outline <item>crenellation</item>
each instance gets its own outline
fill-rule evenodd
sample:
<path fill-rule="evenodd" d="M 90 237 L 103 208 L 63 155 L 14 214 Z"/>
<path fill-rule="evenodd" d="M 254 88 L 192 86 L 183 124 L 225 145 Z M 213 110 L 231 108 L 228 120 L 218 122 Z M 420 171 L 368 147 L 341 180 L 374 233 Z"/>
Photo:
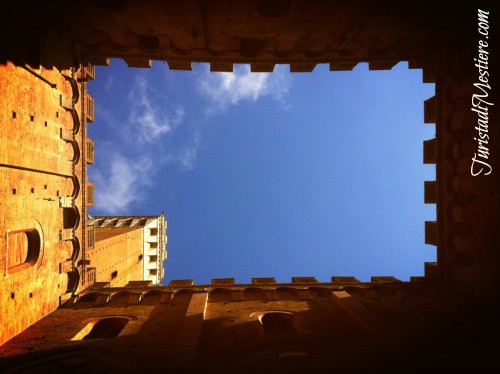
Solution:
<path fill-rule="evenodd" d="M 386 283 L 401 282 L 400 280 L 392 276 L 372 276 L 371 278 L 371 282 L 374 283 Z"/>
<path fill-rule="evenodd" d="M 344 61 L 336 61 L 338 62 L 330 63 L 330 71 L 350 71 L 354 69 L 357 65 L 360 62 Z"/>
<path fill-rule="evenodd" d="M 235 284 L 235 279 L 233 278 L 219 278 L 217 279 L 213 279 L 211 280 L 211 284 L 215 286 L 216 285 L 218 286 L 233 285 Z"/>
<path fill-rule="evenodd" d="M 318 64 L 312 63 L 291 63 L 290 66 L 290 72 L 312 72 L 316 66 Z"/>
<path fill-rule="evenodd" d="M 436 181 L 425 181 L 424 184 L 424 203 L 427 204 L 436 204 L 437 202 L 437 194 L 438 194 Z"/>
<path fill-rule="evenodd" d="M 438 226 L 436 221 L 426 221 L 425 224 L 425 243 L 428 244 L 436 246 L 438 245 Z"/>
<path fill-rule="evenodd" d="M 319 283 L 315 277 L 292 277 L 292 284 L 298 283 L 296 284 L 303 283 L 308 283 L 306 284 L 313 283 Z"/>
<path fill-rule="evenodd" d="M 348 276 L 335 276 L 331 277 L 331 282 L 334 283 L 360 283 L 360 282 L 357 278 Z"/>
<path fill-rule="evenodd" d="M 233 72 L 233 63 L 231 62 L 213 62 L 211 63 L 210 64 L 210 71 L 215 72 Z"/>
<path fill-rule="evenodd" d="M 267 278 L 252 278 L 252 284 L 275 284 L 277 283 L 274 277 L 271 277 Z"/>
<path fill-rule="evenodd" d="M 137 58 L 131 57 L 133 58 L 128 57 L 130 58 L 124 58 L 124 60 L 129 68 L 151 68 L 152 66 L 152 60 L 143 58 Z"/>
<path fill-rule="evenodd" d="M 369 70 L 390 70 L 396 65 L 400 62 L 398 61 L 389 60 L 383 61 L 370 61 L 369 64 Z"/>
<path fill-rule="evenodd" d="M 167 63 L 170 69 L 173 70 L 184 70 L 191 71 L 192 69 L 192 62 L 188 60 L 167 60 Z"/>
<path fill-rule="evenodd" d="M 425 101 L 424 104 L 424 123 L 436 123 L 437 118 L 436 113 L 437 103 L 436 96 L 433 96 Z"/>

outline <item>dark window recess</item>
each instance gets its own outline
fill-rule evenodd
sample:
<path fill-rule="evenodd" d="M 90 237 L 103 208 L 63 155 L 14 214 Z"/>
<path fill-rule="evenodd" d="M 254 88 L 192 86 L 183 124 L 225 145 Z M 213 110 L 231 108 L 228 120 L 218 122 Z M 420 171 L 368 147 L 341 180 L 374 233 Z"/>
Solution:
<path fill-rule="evenodd" d="M 32 121 L 34 121 L 34 116 L 32 115 L 30 115 L 30 121 L 34 122 Z"/>
<path fill-rule="evenodd" d="M 78 214 L 75 208 L 63 208 L 63 225 L 65 229 L 71 228 L 75 227 L 78 221 Z"/>
<path fill-rule="evenodd" d="M 99 339 L 114 338 L 118 336 L 125 326 L 128 323 L 129 319 L 124 317 L 113 317 L 109 318 L 105 318 L 100 320 L 95 324 L 91 330 L 82 340 L 95 339 Z"/>
<path fill-rule="evenodd" d="M 13 112 L 12 113 L 12 118 L 16 118 L 17 115 L 15 111 Z"/>
<path fill-rule="evenodd" d="M 14 188 L 13 190 L 12 188 L 12 194 L 16 194 L 17 192 L 18 191 Z"/>
<path fill-rule="evenodd" d="M 28 268 L 36 263 L 39 257 L 41 242 L 38 232 L 34 229 L 29 229 L 24 231 L 10 232 L 8 235 L 8 241 L 7 245 L 8 251 L 7 262 L 8 272 L 13 273 Z"/>
<path fill-rule="evenodd" d="M 115 279 L 117 277 L 118 273 L 117 271 L 113 271 L 111 274 L 111 279 Z"/>
<path fill-rule="evenodd" d="M 269 333 L 273 334 L 278 333 L 295 333 L 296 331 L 294 324 L 294 318 L 293 314 L 288 313 L 276 312 L 266 313 L 261 319 L 261 321 L 265 334 Z"/>
<path fill-rule="evenodd" d="M 138 261 L 142 261 L 143 257 L 142 253 L 140 256 L 139 254 Z"/>

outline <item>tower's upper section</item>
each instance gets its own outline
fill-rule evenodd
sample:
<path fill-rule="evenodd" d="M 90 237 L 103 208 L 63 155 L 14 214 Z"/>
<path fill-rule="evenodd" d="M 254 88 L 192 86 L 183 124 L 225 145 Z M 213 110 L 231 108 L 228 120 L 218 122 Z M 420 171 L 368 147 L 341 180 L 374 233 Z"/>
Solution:
<path fill-rule="evenodd" d="M 143 275 L 142 279 L 151 281 L 155 284 L 160 284 L 164 274 L 163 267 L 163 263 L 167 256 L 166 248 L 167 240 L 166 230 L 167 226 L 167 222 L 164 216 L 164 211 L 160 215 L 156 216 L 89 216 L 89 225 L 94 225 L 96 232 L 97 241 L 99 240 L 100 234 L 111 229 L 116 229 L 133 228 L 143 230 L 142 253 Z"/>

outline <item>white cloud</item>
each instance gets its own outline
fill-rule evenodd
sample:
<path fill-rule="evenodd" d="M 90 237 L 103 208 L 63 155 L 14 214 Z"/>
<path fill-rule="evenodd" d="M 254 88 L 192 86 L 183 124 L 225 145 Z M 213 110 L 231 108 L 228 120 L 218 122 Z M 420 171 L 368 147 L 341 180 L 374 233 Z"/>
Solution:
<path fill-rule="evenodd" d="M 123 214 L 132 203 L 142 200 L 144 196 L 141 192 L 144 188 L 150 184 L 149 174 L 152 172 L 153 162 L 152 158 L 145 156 L 138 159 L 134 158 L 130 159 L 119 153 L 113 153 L 109 159 L 108 164 L 105 169 L 95 170 L 92 174 L 92 178 L 95 184 L 96 191 L 95 195 L 96 201 L 96 208 L 108 214 Z M 101 165 L 105 163 L 105 160 L 100 160 Z M 101 171 L 106 170 L 106 172 Z"/>
<path fill-rule="evenodd" d="M 198 150 L 200 146 L 201 142 L 201 132 L 197 130 L 194 134 L 193 140 L 180 150 L 179 154 L 176 160 L 178 163 L 181 170 L 186 171 L 192 170 L 196 167 Z"/>
<path fill-rule="evenodd" d="M 107 126 L 111 127 L 118 138 L 111 139 L 101 152 L 98 164 L 92 168 L 91 177 L 95 184 L 96 209 L 105 214 L 125 214 L 130 206 L 143 200 L 154 184 L 152 176 L 156 170 L 168 164 L 175 165 L 182 171 L 190 171 L 196 167 L 199 150 L 201 146 L 202 130 L 201 126 L 192 126 L 187 137 L 183 136 L 183 142 L 169 148 L 167 153 L 162 151 L 162 145 L 171 140 L 174 132 L 185 119 L 185 111 L 183 105 L 164 105 L 161 100 L 166 100 L 143 75 L 139 75 L 135 81 L 128 97 L 130 105 L 124 108 L 123 118 L 116 116 L 106 107 L 99 108 L 99 117 Z M 244 100 L 255 101 L 264 96 L 269 96 L 284 105 L 284 99 L 289 90 L 291 81 L 282 68 L 277 66 L 274 73 L 251 73 L 248 65 L 235 67 L 235 73 L 210 73 L 206 71 L 202 73 L 198 88 L 200 93 L 207 98 L 211 105 L 209 112 L 223 111 L 230 105 L 236 105 Z M 117 84 L 112 78 L 108 78 L 105 90 L 111 90 Z"/>
<path fill-rule="evenodd" d="M 108 76 L 107 74 L 106 81 L 104 86 L 104 90 L 109 94 L 113 94 L 113 90 L 115 89 L 115 82 L 114 78 L 110 73 Z"/>
<path fill-rule="evenodd" d="M 130 95 L 132 103 L 129 116 L 129 129 L 138 129 L 138 139 L 144 143 L 152 143 L 160 139 L 161 135 L 171 132 L 176 126 L 182 122 L 185 112 L 183 106 L 178 106 L 171 110 L 167 110 L 158 106 L 153 104 L 150 98 L 152 94 L 148 89 L 148 83 L 143 75 L 137 77 L 135 88 Z"/>
<path fill-rule="evenodd" d="M 275 100 L 286 106 L 284 99 L 290 88 L 291 82 L 291 76 L 286 74 L 283 66 L 276 66 L 273 73 L 251 73 L 249 65 L 235 65 L 233 73 L 222 72 L 220 73 L 209 72 L 208 69 L 203 73 L 201 79 L 198 84 L 198 89 L 201 95 L 205 97 L 210 101 L 212 105 L 207 111 L 209 113 L 226 110 L 229 105 L 237 105 L 240 101 L 247 100 L 255 101 L 262 96 L 270 95 Z"/>

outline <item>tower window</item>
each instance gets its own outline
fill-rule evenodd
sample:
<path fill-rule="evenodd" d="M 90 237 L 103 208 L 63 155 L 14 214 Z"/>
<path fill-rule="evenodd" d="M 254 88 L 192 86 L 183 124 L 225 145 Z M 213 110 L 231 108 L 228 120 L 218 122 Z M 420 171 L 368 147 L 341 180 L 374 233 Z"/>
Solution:
<path fill-rule="evenodd" d="M 112 272 L 111 275 L 111 279 L 115 279 L 117 277 L 118 273 L 118 270 L 117 272 L 116 270 Z"/>
<path fill-rule="evenodd" d="M 295 316 L 291 313 L 287 312 L 268 312 L 259 318 L 262 325 L 265 334 L 289 333 L 297 333 L 297 324 L 295 320 Z"/>
<path fill-rule="evenodd" d="M 79 340 L 102 339 L 106 339 L 113 338 L 117 337 L 129 321 L 129 318 L 123 317 L 110 317 L 106 318 L 103 318 L 97 321 L 91 322 L 86 325 L 72 340 Z"/>
<path fill-rule="evenodd" d="M 38 231 L 35 229 L 29 229 L 13 232 L 9 232 L 7 240 L 8 261 L 7 264 L 9 273 L 16 272 L 28 268 L 37 262 L 40 252 L 41 240 Z"/>

